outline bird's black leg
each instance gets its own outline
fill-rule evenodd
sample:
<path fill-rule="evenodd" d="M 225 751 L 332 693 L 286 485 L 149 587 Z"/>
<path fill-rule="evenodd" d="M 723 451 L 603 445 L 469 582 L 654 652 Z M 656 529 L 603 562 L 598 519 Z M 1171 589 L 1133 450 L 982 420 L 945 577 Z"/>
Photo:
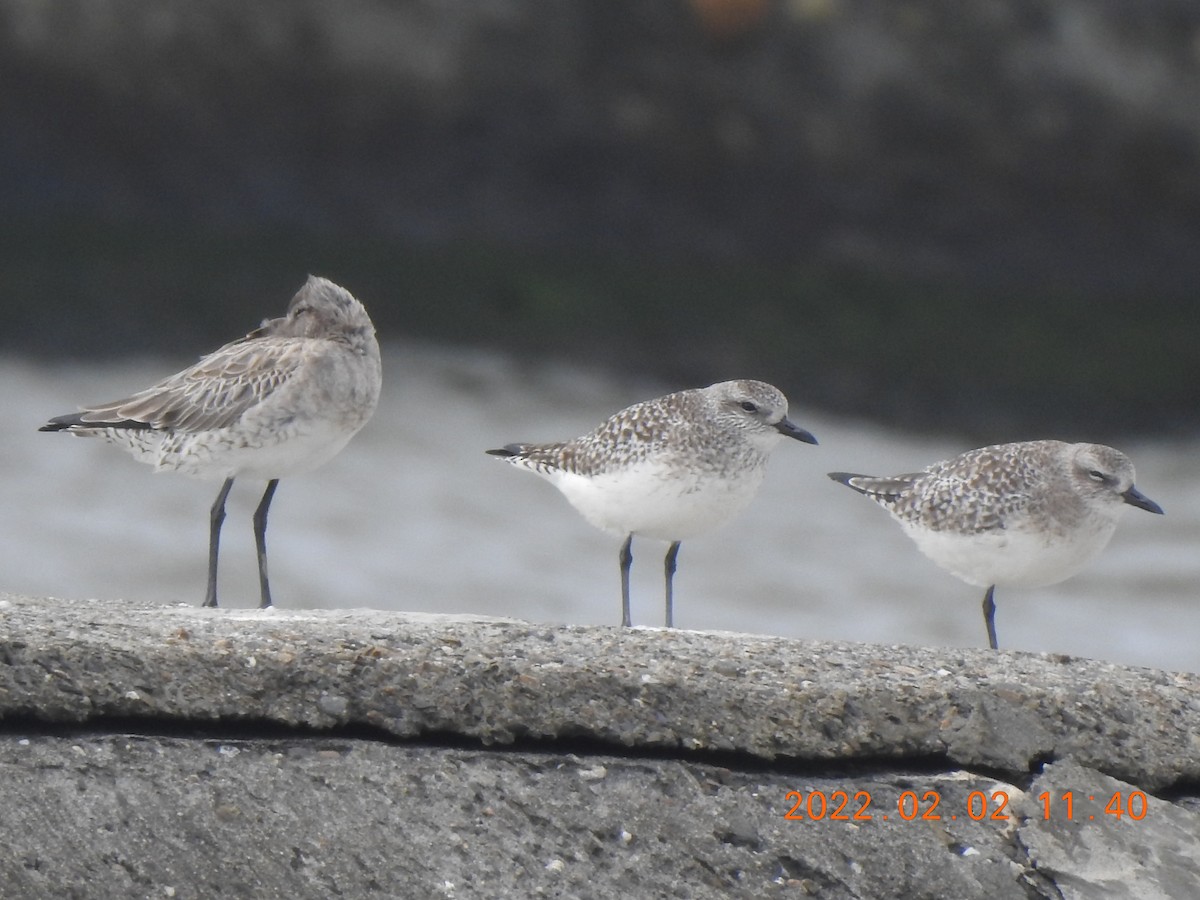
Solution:
<path fill-rule="evenodd" d="M 210 537 L 207 590 L 203 607 L 218 607 L 217 594 L 217 576 L 219 541 L 221 527 L 225 517 L 225 504 L 234 480 L 231 476 L 223 484 L 210 510 Z"/>
<path fill-rule="evenodd" d="M 982 606 L 986 626 L 988 634 L 990 648 L 994 650 L 998 649 L 998 645 L 994 619 L 995 614 L 994 591 L 995 586 L 993 585 L 987 589 Z"/>
<path fill-rule="evenodd" d="M 630 590 L 629 583 L 632 560 L 631 545 L 633 535 L 631 533 L 622 545 L 619 556 L 621 571 L 622 603 L 622 626 L 631 627 L 630 596 Z"/>
<path fill-rule="evenodd" d="M 680 541 L 674 541 L 670 546 L 665 557 L 664 563 L 666 587 L 665 600 L 665 625 L 669 628 L 673 628 L 673 577 L 676 571 L 676 561 L 680 545 Z"/>
<path fill-rule="evenodd" d="M 279 479 L 271 479 L 268 483 L 261 500 L 253 516 L 253 523 L 258 562 L 261 597 L 260 608 L 267 608 L 272 606 L 267 569 L 267 561 L 265 537 L 269 507 L 278 484 Z"/>

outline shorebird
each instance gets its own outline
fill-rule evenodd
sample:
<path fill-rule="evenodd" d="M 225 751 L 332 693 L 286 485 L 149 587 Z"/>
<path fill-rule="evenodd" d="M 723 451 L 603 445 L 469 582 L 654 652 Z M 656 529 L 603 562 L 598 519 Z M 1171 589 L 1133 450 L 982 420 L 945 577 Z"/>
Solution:
<path fill-rule="evenodd" d="M 1107 545 L 1125 508 L 1132 506 L 1162 515 L 1161 507 L 1134 488 L 1135 469 L 1124 453 L 1103 445 L 1045 440 L 983 447 L 932 465 L 918 473 L 884 477 L 834 472 L 829 477 L 875 500 L 890 512 L 923 553 L 966 583 L 987 587 L 982 606 L 990 647 L 997 650 L 994 593 L 996 586 L 1038 587 L 1057 583 L 1071 577 Z"/>
<path fill-rule="evenodd" d="M 740 380 L 674 393 L 627 407 L 588 434 L 562 443 L 515 443 L 487 452 L 549 480 L 590 524 L 625 538 L 619 553 L 622 599 L 622 625 L 631 626 L 629 583 L 633 536 L 670 542 L 664 561 L 666 626 L 673 627 L 673 579 L 681 541 L 719 526 L 744 509 L 756 495 L 763 478 L 768 455 L 782 436 L 816 445 L 816 438 L 787 419 L 788 401 L 778 389 L 760 381 Z"/>
<path fill-rule="evenodd" d="M 105 438 L 161 472 L 177 472 L 192 476 L 224 480 L 211 509 L 207 590 L 203 606 L 217 607 L 217 569 L 220 529 L 225 516 L 225 503 L 236 476 L 267 479 L 267 485 L 253 518 L 259 572 L 261 607 L 271 606 L 265 539 L 268 511 L 280 478 L 309 471 L 334 457 L 373 415 L 381 387 L 380 355 L 373 325 L 363 306 L 348 291 L 323 278 L 311 276 L 290 302 L 285 317 L 265 320 L 259 328 L 209 354 L 194 365 L 124 399 L 84 407 L 81 412 L 55 417 L 39 429 Z"/>

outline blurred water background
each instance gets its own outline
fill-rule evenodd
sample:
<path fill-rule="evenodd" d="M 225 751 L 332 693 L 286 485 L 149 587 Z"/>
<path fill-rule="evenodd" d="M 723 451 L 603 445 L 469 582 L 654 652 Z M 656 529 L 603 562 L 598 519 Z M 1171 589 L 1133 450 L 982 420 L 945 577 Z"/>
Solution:
<path fill-rule="evenodd" d="M 517 439 L 555 439 L 585 432 L 621 406 L 680 386 L 475 351 L 393 341 L 386 349 L 384 390 L 378 414 L 340 456 L 318 472 L 281 481 L 268 533 L 273 589 L 280 607 L 362 607 L 494 615 L 576 624 L 619 623 L 618 539 L 590 528 L 549 484 L 485 455 L 484 450 Z M 748 511 L 721 531 L 683 543 L 676 583 L 676 625 L 821 639 L 962 646 L 986 645 L 978 591 L 927 562 L 882 509 L 824 477 L 829 470 L 907 472 L 968 447 L 960 436 L 919 436 L 813 410 L 803 404 L 803 385 L 788 385 L 796 404 L 790 417 L 819 436 L 819 447 L 783 442 L 774 455 L 762 493 Z M 78 399 L 118 397 L 186 363 L 177 359 L 65 366 L 9 360 L 0 364 L 9 399 L 9 426 L 0 436 L 5 516 L 0 521 L 0 553 L 5 589 L 39 595 L 200 603 L 204 587 L 209 509 L 218 484 L 157 474 L 104 442 L 35 431 L 47 415 L 72 409 Z M 1192 447 L 1174 441 L 1129 439 L 1122 444 L 1138 465 L 1138 485 L 1168 510 L 1162 518 L 1130 509 L 1106 553 L 1079 575 L 1058 586 L 998 593 L 998 633 L 1003 647 L 1091 656 L 1134 664 L 1198 671 L 1200 499 Z M 225 606 L 255 606 L 258 592 L 250 517 L 264 485 L 247 480 L 236 483 L 223 533 L 220 591 Z M 635 624 L 662 625 L 662 543 L 635 540 L 632 591 Z"/>
<path fill-rule="evenodd" d="M 482 453 L 509 440 L 572 437 L 634 400 L 732 377 L 757 377 L 781 386 L 821 446 L 780 446 L 761 496 L 735 524 L 682 547 L 676 615 L 680 626 L 852 640 L 982 646 L 981 593 L 928 563 L 881 509 L 824 478 L 831 469 L 900 473 L 982 444 L 1043 437 L 1105 441 L 1132 455 L 1143 491 L 1166 507 L 1165 518 L 1130 510 L 1105 554 L 1061 586 L 999 594 L 1001 645 L 1196 670 L 1200 618 L 1196 441 L 1200 426 L 1200 5 L 1191 0 L 905 0 L 440 0 L 270 0 L 0 0 L 0 373 L 6 428 L 0 438 L 0 590 L 198 603 L 203 589 L 208 510 L 217 486 L 153 474 L 110 446 L 35 431 L 48 416 L 132 392 L 279 313 L 310 271 L 342 283 L 367 304 L 387 349 L 380 412 L 339 458 L 314 474 L 285 481 L 272 508 L 272 578 L 281 606 L 364 606 L 521 616 L 543 621 L 603 623 L 618 621 L 617 541 L 590 529 L 550 486 Z M 225 527 L 221 594 L 227 604 L 252 604 L 256 591 L 249 518 L 262 486 L 238 483 Z M 635 545 L 634 620 L 653 626 L 662 620 L 661 545 Z"/>

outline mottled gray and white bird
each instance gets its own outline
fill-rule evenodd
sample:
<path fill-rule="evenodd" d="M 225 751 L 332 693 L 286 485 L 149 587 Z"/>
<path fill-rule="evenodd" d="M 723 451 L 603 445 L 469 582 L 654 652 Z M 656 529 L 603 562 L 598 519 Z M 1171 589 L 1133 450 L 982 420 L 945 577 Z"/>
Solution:
<path fill-rule="evenodd" d="M 1135 469 L 1124 453 L 1104 445 L 1043 440 L 983 447 L 935 464 L 918 473 L 884 477 L 835 472 L 828 476 L 875 500 L 892 514 L 925 555 L 967 583 L 987 587 L 982 607 L 991 649 L 997 649 L 994 592 L 996 586 L 1036 587 L 1054 584 L 1071 577 L 1107 545 L 1124 510 L 1131 505 L 1160 515 L 1163 509 L 1134 488 Z"/>
<path fill-rule="evenodd" d="M 788 401 L 778 389 L 760 381 L 738 380 L 682 391 L 636 404 L 618 412 L 589 434 L 564 442 L 508 445 L 488 452 L 550 480 L 592 526 L 626 537 L 620 551 L 623 626 L 631 625 L 629 586 L 632 538 L 636 536 L 671 542 L 665 558 L 667 628 L 673 626 L 673 579 L 680 542 L 725 523 L 748 505 L 760 488 L 769 454 L 782 435 L 816 445 L 816 438 L 787 419 Z"/>
<path fill-rule="evenodd" d="M 246 337 L 223 346 L 190 367 L 124 399 L 85 407 L 81 412 L 55 417 L 38 430 L 104 437 L 160 471 L 224 480 L 211 510 L 207 593 L 203 605 L 217 607 L 217 566 L 220 529 L 225 516 L 225 502 L 235 478 L 242 475 L 268 480 L 253 521 L 259 568 L 261 607 L 271 606 L 265 543 L 268 510 L 280 477 L 311 471 L 336 455 L 373 415 L 381 388 L 381 359 L 373 325 L 363 305 L 343 288 L 323 278 L 311 276 L 290 302 L 285 317 L 266 320 Z"/>

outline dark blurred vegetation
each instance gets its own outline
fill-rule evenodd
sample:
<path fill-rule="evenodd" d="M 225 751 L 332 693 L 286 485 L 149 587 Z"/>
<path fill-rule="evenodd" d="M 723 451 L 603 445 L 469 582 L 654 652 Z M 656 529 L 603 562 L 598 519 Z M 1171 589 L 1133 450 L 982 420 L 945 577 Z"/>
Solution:
<path fill-rule="evenodd" d="M 383 335 L 411 335 L 660 374 L 680 386 L 739 376 L 771 379 L 800 402 L 898 423 L 969 431 L 989 439 L 1195 432 L 1200 416 L 1200 6 L 1188 0 L 1010 0 L 558 0 L 413 0 L 145 2 L 141 0 L 0 0 L 0 291 L 4 349 L 45 356 L 202 352 L 279 313 L 309 271 L 339 280 L 365 301 Z"/>

